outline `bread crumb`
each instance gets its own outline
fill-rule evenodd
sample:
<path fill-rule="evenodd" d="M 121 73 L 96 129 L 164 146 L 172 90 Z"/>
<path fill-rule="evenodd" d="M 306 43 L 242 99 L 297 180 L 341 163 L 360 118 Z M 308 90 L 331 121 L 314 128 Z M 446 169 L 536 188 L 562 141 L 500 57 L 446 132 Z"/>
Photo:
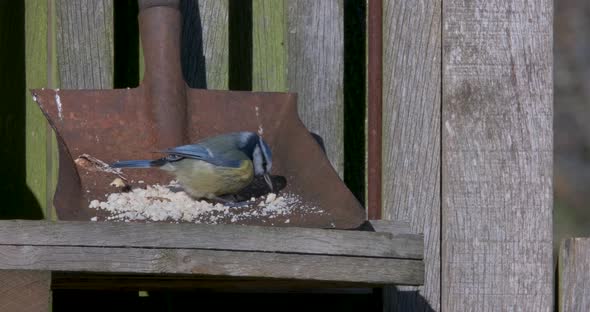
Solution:
<path fill-rule="evenodd" d="M 108 197 L 103 201 L 94 198 L 87 207 L 101 211 L 100 218 L 112 221 L 127 222 L 137 221 L 148 222 L 164 222 L 175 223 L 184 222 L 214 224 L 241 223 L 251 220 L 261 220 L 264 224 L 268 219 L 289 225 L 291 217 L 309 214 L 323 214 L 323 211 L 315 207 L 309 207 L 303 204 L 298 196 L 290 193 L 278 194 L 272 193 L 257 198 L 253 197 L 237 205 L 214 203 L 203 200 L 195 200 L 179 188 L 178 182 L 173 180 L 167 185 L 148 185 L 144 188 L 135 188 L 127 192 L 118 192 L 104 195 Z M 90 219 L 96 221 L 97 217 Z"/>
<path fill-rule="evenodd" d="M 268 204 L 272 202 L 276 199 L 276 194 L 274 193 L 270 193 L 270 195 L 269 193 L 266 199 L 265 202 L 266 203 Z"/>

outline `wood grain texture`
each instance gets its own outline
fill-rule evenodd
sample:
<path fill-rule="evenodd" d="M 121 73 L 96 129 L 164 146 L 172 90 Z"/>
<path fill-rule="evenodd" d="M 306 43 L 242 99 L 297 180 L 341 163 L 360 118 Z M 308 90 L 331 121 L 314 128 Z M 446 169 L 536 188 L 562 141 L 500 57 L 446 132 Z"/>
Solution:
<path fill-rule="evenodd" d="M 26 185 L 31 192 L 35 202 L 37 202 L 46 217 L 50 195 L 47 191 L 50 182 L 47 174 L 50 169 L 51 156 L 47 152 L 47 142 L 50 135 L 47 131 L 48 124 L 39 107 L 32 99 L 29 89 L 45 87 L 49 87 L 48 63 L 52 59 L 48 58 L 48 5 L 47 1 L 26 0 L 25 5 L 25 55 L 26 87 L 25 91 L 26 105 L 26 146 L 25 150 L 26 164 Z"/>
<path fill-rule="evenodd" d="M 402 220 L 410 222 L 413 233 L 424 233 L 425 241 L 425 286 L 417 288 L 400 288 L 387 293 L 389 309 L 396 311 L 424 311 L 440 309 L 440 107 L 441 75 L 440 71 L 441 1 L 413 1 L 393 0 L 384 2 L 383 112 L 383 218 L 391 220 Z"/>
<path fill-rule="evenodd" d="M 51 294 L 50 289 L 51 277 L 51 273 L 47 271 L 29 271 L 7 270 L 0 270 L 0 311 L 21 312 L 38 312 L 51 311 Z"/>
<path fill-rule="evenodd" d="M 57 58 L 60 84 L 63 89 L 111 89 L 113 85 L 113 4 L 112 0 L 80 1 L 56 0 L 57 32 Z"/>
<path fill-rule="evenodd" d="M 114 85 L 114 67 L 113 4 L 112 0 L 82 1 L 52 0 L 50 10 L 52 17 L 49 25 L 55 34 L 51 38 L 51 47 L 48 56 L 48 61 L 53 67 L 49 84 L 50 88 L 79 89 L 111 89 Z M 58 151 L 57 142 L 51 129 L 47 126 L 47 131 L 51 133 L 47 139 L 48 166 L 45 173 L 48 177 L 47 195 L 51 200 L 57 183 L 58 169 Z M 46 204 L 52 208 L 50 218 L 56 221 L 57 215 L 51 201 Z"/>
<path fill-rule="evenodd" d="M 211 275 L 218 275 L 240 277 L 274 278 L 319 281 L 347 282 L 363 284 L 402 284 L 415 285 L 423 282 L 423 263 L 419 260 L 412 260 L 334 256 L 253 252 L 243 252 L 212 250 L 143 248 L 80 247 L 58 246 L 27 246 L 1 245 L 0 250 L 0 269 L 5 270 L 19 269 L 36 270 L 96 272 L 113 273 L 141 273 Z"/>
<path fill-rule="evenodd" d="M 287 12 L 287 28 L 286 32 L 287 52 L 287 84 L 290 91 L 298 93 L 298 109 L 300 118 L 310 131 L 322 137 L 331 163 L 342 178 L 343 174 L 343 114 L 344 110 L 343 99 L 343 0 L 299 0 L 286 2 Z"/>
<path fill-rule="evenodd" d="M 572 311 L 590 311 L 590 238 L 568 238 L 563 241 L 560 247 L 559 255 L 558 292 L 558 303 L 559 311 L 567 312 Z"/>
<path fill-rule="evenodd" d="M 422 238 L 420 235 L 383 233 L 360 231 L 329 230 L 305 228 L 283 228 L 252 226 L 183 224 L 142 224 L 99 222 L 62 222 L 20 221 L 12 220 L 10 221 L 0 221 L 0 245 L 63 246 L 128 247 L 173 248 L 187 248 L 244 251 L 300 253 L 378 257 L 421 259 L 423 250 Z"/>
<path fill-rule="evenodd" d="M 538 1 L 533 4 L 527 1 L 485 0 L 469 1 L 443 1 L 443 58 L 442 163 L 442 274 L 441 307 L 443 311 L 493 310 L 553 311 L 552 226 L 552 121 L 553 117 L 552 88 L 552 2 L 548 0 Z"/>
<path fill-rule="evenodd" d="M 252 0 L 252 7 L 253 19 L 252 40 L 253 57 L 252 64 L 252 91 L 287 91 L 287 71 L 286 58 L 285 35 L 285 12 L 283 0 Z"/>
<path fill-rule="evenodd" d="M 228 28 L 228 0 L 201 0 L 197 1 L 182 1 L 181 10 L 183 14 L 182 52 L 183 72 L 188 85 L 194 88 L 223 89 L 228 89 L 228 53 L 229 49 Z"/>

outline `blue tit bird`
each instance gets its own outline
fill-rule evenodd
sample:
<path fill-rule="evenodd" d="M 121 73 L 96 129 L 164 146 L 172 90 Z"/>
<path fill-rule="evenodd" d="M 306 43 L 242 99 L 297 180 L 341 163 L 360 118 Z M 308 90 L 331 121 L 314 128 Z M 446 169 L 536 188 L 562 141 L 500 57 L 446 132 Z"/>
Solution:
<path fill-rule="evenodd" d="M 252 182 L 255 176 L 263 176 L 272 192 L 273 186 L 270 177 L 272 166 L 272 155 L 270 147 L 259 135 L 253 132 L 236 132 L 216 136 L 205 139 L 194 144 L 178 146 L 161 151 L 166 157 L 153 160 L 134 160 L 120 161 L 110 165 L 115 168 L 150 168 L 155 167 L 172 173 L 184 189 L 193 197 L 199 199 L 204 198 L 227 202 L 218 196 L 227 195 L 234 195 Z"/>

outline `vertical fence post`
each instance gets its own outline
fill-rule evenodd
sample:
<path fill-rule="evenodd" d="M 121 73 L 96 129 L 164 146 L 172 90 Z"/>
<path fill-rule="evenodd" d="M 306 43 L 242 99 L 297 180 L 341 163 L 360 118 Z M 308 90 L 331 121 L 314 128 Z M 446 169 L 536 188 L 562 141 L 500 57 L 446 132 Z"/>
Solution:
<path fill-rule="evenodd" d="M 441 71 L 441 1 L 414 1 L 393 0 L 384 2 L 383 32 L 384 36 L 383 85 L 383 219 L 409 221 L 413 233 L 424 233 L 425 245 L 425 284 L 421 287 L 399 287 L 386 291 L 386 302 L 393 311 L 440 311 L 440 149 Z"/>
<path fill-rule="evenodd" d="M 299 0 L 286 2 L 287 87 L 289 91 L 298 92 L 298 106 L 299 114 L 303 122 L 311 132 L 318 134 L 324 141 L 328 157 L 339 175 L 343 177 L 344 143 L 344 115 L 343 84 L 344 56 L 343 45 L 343 0 Z"/>
<path fill-rule="evenodd" d="M 443 1 L 442 140 L 442 296 L 441 308 L 445 311 L 461 311 L 466 309 L 493 310 L 553 311 L 552 220 L 553 98 L 552 67 L 552 24 L 553 10 L 552 1 L 544 0 L 535 2 L 498 0 L 456 1 Z"/>
<path fill-rule="evenodd" d="M 560 247 L 558 265 L 558 305 L 559 311 L 565 312 L 574 311 L 590 311 L 590 238 L 568 238 L 563 241 Z"/>

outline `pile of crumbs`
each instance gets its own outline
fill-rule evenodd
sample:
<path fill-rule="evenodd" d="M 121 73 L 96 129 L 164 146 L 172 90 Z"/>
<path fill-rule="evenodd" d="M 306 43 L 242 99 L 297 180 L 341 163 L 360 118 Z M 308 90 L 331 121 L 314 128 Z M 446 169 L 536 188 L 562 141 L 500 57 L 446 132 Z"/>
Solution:
<path fill-rule="evenodd" d="M 252 198 L 248 201 L 242 202 L 237 205 L 214 203 L 203 200 L 196 200 L 180 189 L 176 181 L 172 181 L 169 185 L 149 185 L 145 188 L 136 188 L 128 192 L 112 193 L 107 195 L 106 201 L 92 200 L 88 207 L 106 212 L 105 220 L 126 222 L 135 221 L 161 221 L 177 223 L 186 222 L 214 224 L 223 223 L 237 223 L 254 219 L 262 219 L 264 223 L 290 223 L 289 216 L 305 214 L 323 214 L 324 210 L 303 205 L 298 196 L 288 193 L 280 195 L 270 193 L 259 198 Z M 97 221 L 98 217 L 93 217 L 90 221 Z"/>

